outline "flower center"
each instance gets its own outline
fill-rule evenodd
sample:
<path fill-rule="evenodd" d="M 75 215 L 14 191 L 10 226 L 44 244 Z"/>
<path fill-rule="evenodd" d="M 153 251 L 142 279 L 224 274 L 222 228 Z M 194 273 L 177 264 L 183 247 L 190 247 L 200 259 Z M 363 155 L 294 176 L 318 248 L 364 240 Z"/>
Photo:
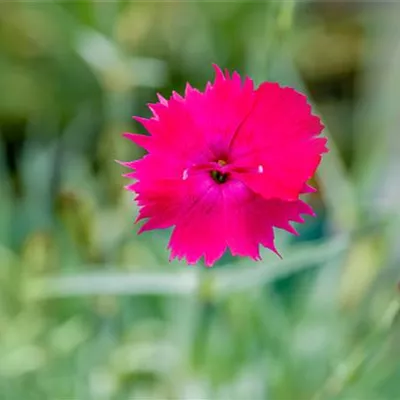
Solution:
<path fill-rule="evenodd" d="M 225 183 L 227 181 L 228 177 L 228 173 L 223 173 L 217 170 L 212 170 L 211 172 L 211 176 L 214 181 L 219 184 Z"/>
<path fill-rule="evenodd" d="M 216 183 L 221 184 L 226 182 L 228 178 L 228 173 L 226 172 L 222 172 L 221 170 L 215 169 L 217 170 L 212 170 L 211 173 L 210 172 L 212 178 Z M 225 160 L 219 159 L 217 162 L 217 163 L 220 167 L 224 167 L 227 163 Z"/>

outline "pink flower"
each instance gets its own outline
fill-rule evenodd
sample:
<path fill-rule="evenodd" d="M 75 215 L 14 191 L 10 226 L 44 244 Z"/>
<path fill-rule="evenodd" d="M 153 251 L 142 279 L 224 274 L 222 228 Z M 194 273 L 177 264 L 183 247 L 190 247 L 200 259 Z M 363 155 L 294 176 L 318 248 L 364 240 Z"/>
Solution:
<path fill-rule="evenodd" d="M 318 137 L 323 128 L 319 118 L 313 115 L 305 97 L 291 88 L 282 88 L 276 83 L 265 82 L 254 90 L 252 79 L 246 77 L 243 84 L 237 72 L 231 76 L 214 65 L 216 72 L 215 82 L 207 84 L 203 93 L 187 84 L 184 98 L 175 92 L 168 101 L 159 95 L 159 103 L 148 105 L 154 115 L 149 119 L 135 117 L 149 132 L 151 136 L 125 133 L 125 137 L 147 150 L 148 154 L 136 161 L 121 163 L 134 171 L 124 175 L 135 180 L 127 189 L 135 192 L 140 211 L 136 221 L 147 220 L 138 232 L 174 227 L 168 246 L 171 252 L 170 258 L 186 259 L 189 264 L 195 264 L 203 255 L 206 266 L 212 266 L 229 247 L 233 256 L 248 256 L 255 260 L 261 259 L 258 245 L 265 246 L 279 255 L 274 245 L 274 227 L 286 230 L 293 234 L 298 234 L 289 222 L 304 222 L 300 214 L 314 215 L 313 210 L 298 197 L 303 193 L 316 191 L 306 183 L 314 174 L 321 160 L 321 155 L 327 151 L 325 138 Z"/>

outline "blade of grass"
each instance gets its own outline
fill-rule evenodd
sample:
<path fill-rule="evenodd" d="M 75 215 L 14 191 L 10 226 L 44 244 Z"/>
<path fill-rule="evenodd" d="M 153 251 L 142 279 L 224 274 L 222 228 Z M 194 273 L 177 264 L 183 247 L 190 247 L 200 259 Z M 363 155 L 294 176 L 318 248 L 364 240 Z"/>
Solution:
<path fill-rule="evenodd" d="M 179 295 L 184 296 L 193 294 L 202 288 L 200 275 L 198 270 L 188 270 L 183 272 L 165 273 L 121 273 L 117 272 L 80 274 L 74 275 L 38 278 L 26 282 L 25 292 L 28 297 L 33 299 L 45 298 L 113 294 L 113 295 Z M 209 289 L 213 296 L 222 296 L 234 292 L 266 284 L 301 270 L 317 265 L 323 266 L 325 262 L 344 254 L 349 245 L 349 237 L 345 235 L 317 244 L 313 243 L 296 246 L 296 250 L 285 259 L 268 264 L 260 264 L 251 268 L 247 261 L 242 262 L 243 268 L 228 265 L 223 271 L 208 270 L 211 280 Z M 93 270 L 93 267 L 85 266 L 81 270 Z M 107 268 L 112 271 L 112 267 Z"/>

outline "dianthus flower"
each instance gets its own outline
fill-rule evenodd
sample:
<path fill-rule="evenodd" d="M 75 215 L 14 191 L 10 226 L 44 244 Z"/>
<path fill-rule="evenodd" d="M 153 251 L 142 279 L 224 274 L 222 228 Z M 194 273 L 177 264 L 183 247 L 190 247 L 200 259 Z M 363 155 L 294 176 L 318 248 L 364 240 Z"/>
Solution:
<path fill-rule="evenodd" d="M 121 163 L 134 171 L 124 175 L 135 180 L 125 188 L 135 193 L 140 212 L 136 221 L 146 220 L 138 232 L 174 227 L 169 241 L 170 259 L 185 259 L 190 264 L 196 264 L 203 255 L 206 266 L 212 266 L 228 248 L 233 256 L 248 256 L 255 260 L 261 259 L 259 249 L 260 245 L 270 249 L 279 255 L 274 244 L 274 227 L 298 234 L 289 222 L 304 222 L 300 214 L 314 215 L 313 210 L 299 198 L 300 194 L 316 191 L 307 183 L 316 171 L 323 153 L 327 151 L 325 138 L 318 137 L 323 129 L 320 119 L 313 114 L 305 96 L 288 87 L 282 88 L 276 83 L 264 82 L 255 90 L 252 79 L 246 77 L 243 83 L 238 73 L 223 72 L 215 65 L 216 75 L 214 83 L 209 82 L 203 93 L 187 84 L 184 97 L 174 92 L 168 101 L 158 94 L 159 103 L 148 105 L 153 115 L 150 119 L 133 117 L 146 128 L 150 135 L 124 133 L 126 137 L 149 152 L 142 159 Z"/>

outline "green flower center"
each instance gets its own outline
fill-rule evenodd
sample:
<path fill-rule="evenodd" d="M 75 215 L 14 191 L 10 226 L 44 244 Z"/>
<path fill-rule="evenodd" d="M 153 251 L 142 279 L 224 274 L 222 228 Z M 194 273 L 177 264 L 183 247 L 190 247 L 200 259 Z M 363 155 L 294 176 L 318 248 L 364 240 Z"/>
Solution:
<path fill-rule="evenodd" d="M 225 183 L 227 181 L 228 177 L 228 173 L 223 173 L 219 171 L 215 170 L 211 171 L 211 176 L 214 181 L 219 184 Z"/>

